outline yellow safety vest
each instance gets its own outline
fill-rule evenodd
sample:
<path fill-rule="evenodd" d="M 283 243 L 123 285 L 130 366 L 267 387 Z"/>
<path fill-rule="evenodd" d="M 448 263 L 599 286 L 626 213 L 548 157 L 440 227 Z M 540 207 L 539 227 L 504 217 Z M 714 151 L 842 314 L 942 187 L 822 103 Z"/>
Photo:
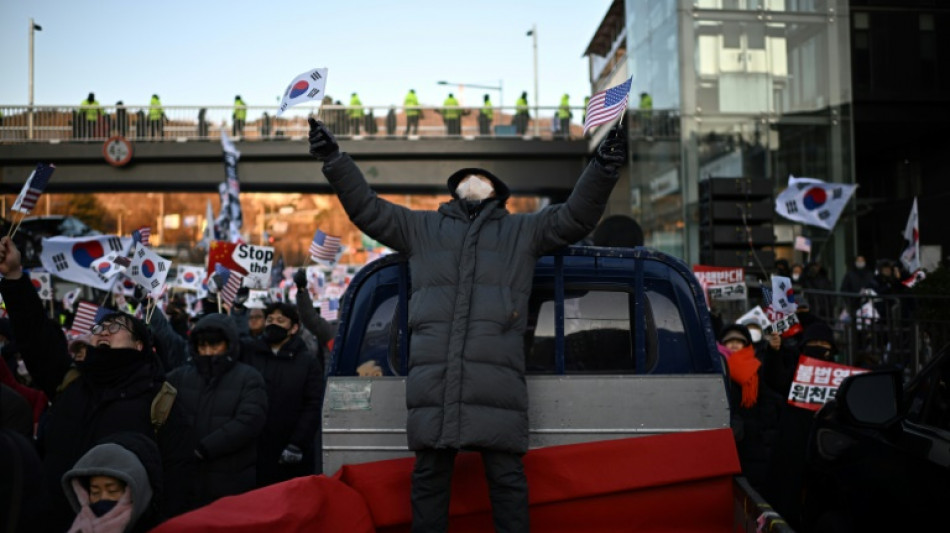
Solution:
<path fill-rule="evenodd" d="M 85 113 L 86 121 L 95 121 L 98 119 L 101 112 L 101 109 L 98 101 L 88 102 L 88 100 L 84 100 L 81 104 L 80 108 L 80 112 Z"/>
<path fill-rule="evenodd" d="M 482 115 L 491 120 L 493 119 L 493 108 L 492 103 L 487 99 L 484 103 L 481 111 Z"/>
<path fill-rule="evenodd" d="M 408 109 L 412 106 L 419 106 L 419 102 L 416 93 L 409 93 L 405 98 L 404 102 L 405 112 L 407 117 L 414 116 L 418 116 L 421 111 L 418 109 Z"/>
<path fill-rule="evenodd" d="M 160 99 L 153 97 L 150 102 L 149 115 L 149 119 L 153 121 L 161 120 L 164 114 L 161 104 Z"/>
<path fill-rule="evenodd" d="M 245 103 L 240 99 L 235 101 L 234 119 L 239 120 L 246 120 L 247 111 Z"/>
<path fill-rule="evenodd" d="M 461 115 L 461 110 L 457 108 L 459 104 L 458 100 L 453 97 L 449 97 L 445 100 L 443 105 L 447 107 L 447 108 L 443 110 L 443 117 L 447 119 L 458 119 Z M 449 106 L 457 107 L 453 109 L 448 109 Z"/>
<path fill-rule="evenodd" d="M 353 96 L 349 104 L 352 108 L 347 110 L 348 118 L 360 118 L 364 116 L 364 112 L 361 106 L 362 104 L 360 100 L 357 96 Z"/>

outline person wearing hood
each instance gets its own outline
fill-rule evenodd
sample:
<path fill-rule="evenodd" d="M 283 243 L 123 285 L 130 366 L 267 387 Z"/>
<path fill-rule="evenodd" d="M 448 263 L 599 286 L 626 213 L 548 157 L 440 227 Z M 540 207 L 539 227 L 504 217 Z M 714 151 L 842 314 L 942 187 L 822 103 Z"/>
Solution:
<path fill-rule="evenodd" d="M 265 323 L 264 332 L 259 338 L 242 340 L 242 361 L 257 369 L 264 376 L 268 400 L 266 423 L 258 442 L 257 465 L 257 486 L 261 487 L 298 477 L 322 473 L 322 461 L 318 460 L 315 444 L 319 441 L 324 383 L 323 370 L 315 353 L 309 349 L 300 334 L 300 322 L 296 307 L 291 303 L 273 302 L 264 309 Z"/>
<path fill-rule="evenodd" d="M 68 533 L 110 532 L 147 532 L 161 523 L 165 517 L 161 504 L 163 489 L 160 454 L 154 441 L 142 434 L 131 432 L 121 432 L 110 436 L 87 452 L 62 476 L 61 485 L 67 499 L 76 514 Z"/>
<path fill-rule="evenodd" d="M 352 158 L 341 151 L 335 138 L 323 123 L 310 119 L 310 153 L 323 162 L 323 174 L 337 194 L 351 221 L 369 237 L 408 257 L 412 291 L 409 302 L 410 358 L 406 388 L 408 448 L 416 453 L 411 492 L 414 531 L 446 531 L 448 522 L 451 480 L 456 454 L 461 450 L 479 450 L 489 483 L 495 529 L 504 532 L 529 531 L 528 486 L 521 459 L 528 449 L 528 393 L 525 378 L 524 336 L 535 263 L 540 256 L 584 238 L 597 225 L 627 157 L 627 143 L 616 126 L 607 134 L 567 200 L 532 213 L 510 214 L 506 207 L 511 191 L 500 178 L 482 168 L 462 168 L 447 178 L 450 200 L 434 211 L 409 209 L 383 200 L 372 190 Z"/>
<path fill-rule="evenodd" d="M 239 361 L 240 349 L 237 329 L 231 318 L 222 314 L 213 313 L 205 316 L 193 328 L 188 341 L 190 359 L 188 363 L 172 371 L 167 378 L 178 391 L 177 401 L 189 422 L 184 437 L 193 449 L 193 460 L 189 468 L 182 469 L 182 478 L 168 480 L 169 491 L 168 508 L 175 514 L 208 504 L 221 497 L 245 492 L 256 487 L 256 471 L 258 438 L 265 425 L 268 401 L 264 379 L 256 369 Z"/>
<path fill-rule="evenodd" d="M 768 472 L 772 453 L 777 443 L 778 433 L 778 414 L 784 400 L 776 388 L 781 385 L 777 378 L 782 362 L 780 351 L 781 339 L 777 333 L 767 334 L 762 342 L 756 342 L 747 326 L 740 324 L 731 324 L 723 328 L 719 336 L 719 343 L 723 347 L 730 381 L 731 424 L 743 474 L 757 491 L 763 492 L 767 489 Z"/>
<path fill-rule="evenodd" d="M 782 404 L 779 416 L 779 434 L 769 470 L 768 487 L 763 495 L 794 529 L 800 528 L 802 485 L 802 473 L 805 468 L 807 446 L 815 411 L 795 406 L 786 401 Z M 834 362 L 837 349 L 832 328 L 823 321 L 815 321 L 803 330 L 798 352 L 802 356 L 829 362 Z M 779 391 L 783 398 L 788 398 L 798 363 L 797 358 L 793 363 L 786 359 L 782 387 Z"/>
<path fill-rule="evenodd" d="M 68 528 L 74 516 L 60 486 L 61 477 L 79 458 L 102 438 L 120 431 L 135 431 L 157 440 L 163 455 L 163 462 L 171 466 L 180 453 L 177 449 L 180 415 L 173 403 L 163 423 L 152 423 L 152 403 L 164 389 L 165 378 L 160 363 L 152 351 L 148 328 L 142 321 L 124 313 L 111 313 L 101 317 L 93 327 L 81 361 L 73 362 L 67 348 L 67 340 L 59 324 L 47 317 L 44 306 L 30 280 L 23 272 L 20 253 L 8 236 L 0 240 L 0 293 L 7 308 L 22 357 L 37 387 L 45 392 L 51 403 L 38 431 L 37 443 L 43 453 L 46 495 L 44 519 L 34 530 L 60 533 Z"/>

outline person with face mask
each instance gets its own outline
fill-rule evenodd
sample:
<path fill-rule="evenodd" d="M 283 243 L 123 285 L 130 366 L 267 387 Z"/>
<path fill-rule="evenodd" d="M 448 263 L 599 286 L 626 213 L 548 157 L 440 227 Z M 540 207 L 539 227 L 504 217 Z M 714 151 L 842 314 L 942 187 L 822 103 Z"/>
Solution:
<path fill-rule="evenodd" d="M 102 438 L 120 431 L 135 431 L 156 440 L 163 455 L 163 463 L 171 467 L 182 452 L 176 448 L 182 421 L 173 403 L 162 424 L 152 424 L 152 403 L 165 388 L 165 375 L 152 349 L 148 328 L 144 322 L 124 313 L 114 312 L 101 317 L 86 338 L 85 357 L 74 362 L 68 351 L 67 340 L 59 324 L 47 317 L 44 306 L 29 278 L 23 274 L 20 254 L 8 236 L 0 239 L 0 289 L 22 357 L 37 387 L 44 391 L 52 403 L 38 430 L 38 444 L 43 451 L 45 492 L 43 523 L 37 524 L 35 531 L 60 533 L 67 530 L 75 515 L 60 488 L 60 478 L 79 458 Z"/>
<path fill-rule="evenodd" d="M 268 401 L 268 409 L 265 426 L 258 442 L 257 471 L 257 485 L 261 487 L 298 477 L 322 473 L 322 462 L 317 460 L 315 445 L 320 439 L 321 410 L 324 384 L 323 370 L 314 352 L 310 350 L 299 334 L 300 326 L 298 313 L 293 303 L 273 302 L 264 309 L 265 324 L 262 336 L 242 341 L 242 361 L 257 369 L 265 378 Z"/>
<path fill-rule="evenodd" d="M 446 179 L 451 199 L 435 211 L 413 210 L 382 200 L 369 186 L 356 164 L 341 148 L 323 123 L 310 119 L 310 153 L 323 162 L 323 175 L 334 189 L 352 222 L 369 237 L 408 257 L 411 276 L 409 370 L 406 385 L 408 447 L 416 453 L 411 492 L 413 531 L 447 531 L 451 483 L 456 455 L 462 450 L 479 450 L 485 468 L 495 527 L 499 532 L 525 532 L 529 531 L 528 486 L 521 458 L 528 450 L 528 393 L 525 378 L 524 336 L 535 264 L 541 255 L 581 240 L 593 230 L 604 213 L 609 196 L 627 159 L 627 144 L 622 129 L 617 125 L 606 134 L 567 200 L 532 213 L 511 214 L 505 206 L 511 194 L 506 184 L 491 172 L 480 168 L 461 168 Z"/>
<path fill-rule="evenodd" d="M 223 314 L 211 313 L 200 319 L 189 335 L 189 363 L 177 368 L 168 375 L 168 380 L 178 391 L 177 402 L 190 422 L 183 437 L 193 449 L 193 457 L 187 468 L 180 469 L 176 477 L 165 482 L 169 489 L 167 501 L 169 510 L 174 514 L 194 509 L 212 502 L 220 497 L 242 493 L 255 488 L 258 438 L 265 425 L 268 401 L 264 379 L 256 369 L 239 361 L 241 349 L 236 326 L 231 318 Z"/>
<path fill-rule="evenodd" d="M 778 412 L 784 400 L 776 388 L 777 381 L 771 381 L 777 372 L 770 367 L 781 364 L 780 337 L 774 333 L 767 334 L 763 342 L 757 342 L 751 333 L 752 329 L 740 324 L 732 324 L 724 327 L 719 336 L 719 342 L 726 350 L 726 366 L 730 377 L 729 389 L 731 409 L 731 423 L 743 474 L 757 491 L 762 492 L 766 490 L 769 466 L 778 435 Z"/>
<path fill-rule="evenodd" d="M 130 432 L 122 432 L 110 436 L 87 452 L 62 477 L 61 484 L 62 490 L 76 514 L 68 533 L 109 532 L 147 532 L 163 521 L 165 514 L 161 506 L 163 487 L 160 456 L 156 444 L 146 436 Z"/>

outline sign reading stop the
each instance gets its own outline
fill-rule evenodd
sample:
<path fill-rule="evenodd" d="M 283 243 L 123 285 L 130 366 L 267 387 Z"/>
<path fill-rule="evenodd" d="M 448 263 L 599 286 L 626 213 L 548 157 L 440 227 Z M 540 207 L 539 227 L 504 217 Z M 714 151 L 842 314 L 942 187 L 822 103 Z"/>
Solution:
<path fill-rule="evenodd" d="M 118 167 L 126 165 L 131 159 L 133 151 L 131 143 L 122 136 L 113 136 L 106 140 L 103 146 L 103 156 L 108 163 Z"/>

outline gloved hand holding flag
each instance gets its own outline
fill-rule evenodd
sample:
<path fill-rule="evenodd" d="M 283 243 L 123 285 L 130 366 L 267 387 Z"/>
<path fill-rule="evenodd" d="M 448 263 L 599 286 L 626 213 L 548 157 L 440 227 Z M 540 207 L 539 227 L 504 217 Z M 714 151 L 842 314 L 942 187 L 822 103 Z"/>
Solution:
<path fill-rule="evenodd" d="M 325 87 L 328 68 L 315 68 L 307 71 L 295 77 L 293 81 L 289 84 L 284 92 L 280 106 L 276 116 L 280 117 L 286 109 L 297 104 L 316 102 L 317 104 L 321 103 L 325 93 Z"/>

